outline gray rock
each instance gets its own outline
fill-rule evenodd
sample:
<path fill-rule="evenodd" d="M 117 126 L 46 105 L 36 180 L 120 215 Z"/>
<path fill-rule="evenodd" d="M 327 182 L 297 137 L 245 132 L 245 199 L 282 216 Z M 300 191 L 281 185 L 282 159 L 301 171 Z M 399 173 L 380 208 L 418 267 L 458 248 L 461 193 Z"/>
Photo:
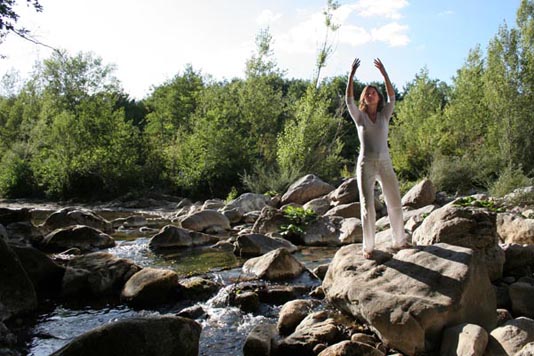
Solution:
<path fill-rule="evenodd" d="M 55 230 L 44 237 L 42 244 L 42 248 L 48 251 L 55 252 L 60 252 L 72 248 L 77 248 L 84 252 L 90 252 L 115 246 L 115 242 L 113 238 L 107 234 L 101 231 L 91 227 L 83 225 L 73 225 Z"/>
<path fill-rule="evenodd" d="M 68 344 L 53 354 L 55 356 L 108 356 L 127 355 L 131 356 L 164 355 L 198 356 L 199 351 L 199 342 L 201 327 L 198 323 L 190 319 L 174 316 L 159 316 L 157 317 L 139 317 L 113 322 L 92 330 L 76 338 Z"/>
<path fill-rule="evenodd" d="M 423 180 L 410 189 L 402 198 L 402 206 L 406 206 L 415 209 L 421 208 L 434 203 L 436 199 L 436 189 L 433 183 L 428 179 L 423 179 Z"/>
<path fill-rule="evenodd" d="M 496 304 L 494 292 L 484 265 L 477 254 L 471 249 L 440 243 L 431 246 L 403 249 L 393 256 L 375 249 L 374 259 L 369 260 L 362 258 L 359 245 L 351 245 L 340 248 L 332 260 L 323 283 L 323 287 L 327 300 L 342 311 L 359 319 L 365 320 L 384 342 L 394 348 L 410 355 L 421 352 L 429 352 L 438 348 L 442 329 L 452 323 L 471 322 L 491 330 L 496 324 Z"/>
<path fill-rule="evenodd" d="M 277 280 L 294 278 L 300 275 L 305 271 L 305 267 L 284 248 L 279 248 L 262 256 L 250 259 L 246 261 L 242 268 L 244 273 L 252 274 L 258 278 L 269 280 Z"/>
<path fill-rule="evenodd" d="M 304 203 L 303 208 L 312 210 L 318 215 L 322 215 L 326 213 L 331 207 L 331 201 L 329 197 L 327 196 L 321 196 L 323 197 L 316 198 L 311 200 L 305 204 Z"/>
<path fill-rule="evenodd" d="M 149 248 L 153 250 L 159 250 L 173 248 L 183 248 L 207 245 L 216 243 L 220 240 L 214 236 L 186 229 L 172 225 L 165 225 L 158 233 L 151 237 L 149 244 Z"/>
<path fill-rule="evenodd" d="M 534 320 L 524 317 L 520 317 L 509 321 L 502 326 L 491 331 L 489 340 L 485 355 L 489 356 L 514 355 L 529 343 L 534 342 Z"/>
<path fill-rule="evenodd" d="M 526 219 L 520 215 L 505 213 L 499 213 L 497 216 L 497 232 L 500 240 L 505 243 L 524 244 L 534 244 L 534 219 Z"/>
<path fill-rule="evenodd" d="M 243 356 L 270 356 L 272 347 L 272 341 L 276 334 L 275 326 L 271 324 L 259 324 L 254 327 L 250 332 L 247 337 L 243 349 Z"/>
<path fill-rule="evenodd" d="M 183 228 L 194 231 L 201 232 L 205 231 L 211 228 L 218 227 L 224 230 L 231 230 L 230 222 L 226 216 L 219 212 L 215 210 L 208 209 L 196 212 L 183 218 L 180 223 Z"/>
<path fill-rule="evenodd" d="M 59 228 L 62 228 L 74 225 L 83 225 L 92 227 L 106 233 L 113 233 L 113 228 L 111 222 L 108 221 L 89 210 L 85 209 L 79 209 L 69 207 L 58 210 L 47 217 L 43 224 L 39 226 L 46 233 L 50 232 Z"/>
<path fill-rule="evenodd" d="M 327 211 L 324 215 L 329 216 L 339 216 L 345 218 L 356 218 L 360 219 L 361 215 L 360 204 L 358 201 L 353 203 L 343 204 L 338 205 Z"/>
<path fill-rule="evenodd" d="M 534 318 L 534 278 L 528 277 L 522 277 L 516 282 L 509 286 L 509 293 L 511 301 L 512 309 L 513 314 L 517 316 L 524 316 L 530 318 Z"/>
<path fill-rule="evenodd" d="M 261 234 L 245 234 L 237 237 L 235 244 L 235 254 L 239 256 L 257 257 L 279 248 L 285 248 L 291 253 L 295 252 L 299 249 L 290 242 L 281 238 L 271 237 Z"/>
<path fill-rule="evenodd" d="M 383 356 L 386 354 L 380 350 L 373 347 L 364 343 L 356 342 L 345 340 L 330 346 L 325 349 L 318 354 L 318 356 L 357 356 L 361 355 L 370 356 Z"/>
<path fill-rule="evenodd" d="M 313 199 L 328 194 L 335 188 L 314 175 L 310 174 L 301 178 L 292 184 L 282 198 L 281 204 L 284 205 L 290 203 L 304 204 Z"/>
<path fill-rule="evenodd" d="M 178 276 L 174 271 L 152 268 L 144 268 L 133 275 L 126 283 L 121 293 L 121 300 L 138 307 L 153 306 L 166 303 L 177 300 L 179 287 Z"/>
<path fill-rule="evenodd" d="M 344 182 L 334 190 L 329 195 L 332 201 L 337 205 L 354 203 L 359 201 L 359 196 L 357 183 L 357 179 L 354 177 L 342 181 Z"/>
<path fill-rule="evenodd" d="M 455 356 L 459 355 L 466 356 L 481 356 L 483 355 L 487 345 L 489 336 L 488 332 L 480 326 L 473 324 L 462 324 L 457 326 L 446 328 L 444 332 L 441 345 L 440 356 Z"/>
<path fill-rule="evenodd" d="M 307 316 L 311 313 L 314 307 L 317 303 L 311 300 L 307 299 L 298 299 L 296 300 L 290 301 L 284 304 L 279 313 L 277 325 L 278 332 L 282 335 L 288 335 L 294 332 L 296 328 L 302 321 Z"/>

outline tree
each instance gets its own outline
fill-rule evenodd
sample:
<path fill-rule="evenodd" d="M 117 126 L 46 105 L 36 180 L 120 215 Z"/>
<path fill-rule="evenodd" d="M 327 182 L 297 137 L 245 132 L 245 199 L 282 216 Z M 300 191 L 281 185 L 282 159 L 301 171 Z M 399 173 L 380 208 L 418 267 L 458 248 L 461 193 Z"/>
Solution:
<path fill-rule="evenodd" d="M 11 32 L 15 33 L 24 38 L 29 34 L 29 31 L 16 25 L 19 18 L 19 15 L 15 12 L 14 8 L 15 4 L 15 0 L 0 0 L 0 44 L 6 36 Z M 38 0 L 26 0 L 27 5 L 33 7 L 36 11 L 41 12 L 42 8 Z"/>

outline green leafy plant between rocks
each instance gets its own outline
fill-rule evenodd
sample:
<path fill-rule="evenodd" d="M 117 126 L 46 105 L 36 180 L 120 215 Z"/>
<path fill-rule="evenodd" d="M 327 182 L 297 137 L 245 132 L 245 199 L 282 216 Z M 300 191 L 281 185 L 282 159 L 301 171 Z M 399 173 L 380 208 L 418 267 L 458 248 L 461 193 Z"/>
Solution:
<path fill-rule="evenodd" d="M 307 209 L 300 207 L 288 206 L 283 209 L 283 214 L 285 218 L 289 220 L 289 224 L 285 225 L 281 225 L 281 235 L 291 241 L 297 241 L 301 240 L 304 234 L 304 229 L 306 225 L 308 225 L 317 220 L 317 214 L 311 209 Z"/>
<path fill-rule="evenodd" d="M 496 205 L 495 202 L 487 200 L 479 200 L 473 197 L 469 196 L 467 197 L 463 197 L 458 199 L 458 200 L 453 204 L 457 206 L 468 207 L 476 207 L 485 208 L 493 212 L 503 212 L 506 210 L 505 209 Z"/>

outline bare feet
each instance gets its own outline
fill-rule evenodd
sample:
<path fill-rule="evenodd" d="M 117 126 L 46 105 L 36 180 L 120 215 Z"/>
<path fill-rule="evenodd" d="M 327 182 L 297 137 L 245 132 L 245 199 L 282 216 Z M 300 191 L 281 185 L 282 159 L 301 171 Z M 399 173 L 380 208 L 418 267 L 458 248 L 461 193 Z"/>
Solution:
<path fill-rule="evenodd" d="M 371 259 L 372 257 L 373 252 L 371 251 L 367 252 L 369 251 L 362 251 L 363 257 L 366 259 Z"/>

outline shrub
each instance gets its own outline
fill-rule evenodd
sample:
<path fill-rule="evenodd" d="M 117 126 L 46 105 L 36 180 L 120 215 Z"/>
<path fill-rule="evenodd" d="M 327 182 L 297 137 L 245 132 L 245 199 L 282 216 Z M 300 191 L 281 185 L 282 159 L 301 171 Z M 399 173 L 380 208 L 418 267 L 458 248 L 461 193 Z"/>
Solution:
<path fill-rule="evenodd" d="M 514 167 L 510 165 L 505 167 L 499 176 L 489 187 L 489 191 L 491 195 L 497 197 L 501 197 L 511 192 L 517 188 L 525 187 L 532 184 L 533 180 L 527 177 L 524 173 L 521 167 Z"/>

